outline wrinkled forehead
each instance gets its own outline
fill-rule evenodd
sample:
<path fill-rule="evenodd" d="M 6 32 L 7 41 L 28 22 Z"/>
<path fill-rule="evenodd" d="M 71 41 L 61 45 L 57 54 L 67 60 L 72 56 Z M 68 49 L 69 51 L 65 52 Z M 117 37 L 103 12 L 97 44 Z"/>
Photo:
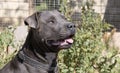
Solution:
<path fill-rule="evenodd" d="M 47 20 L 51 18 L 60 19 L 63 17 L 64 17 L 60 12 L 56 11 L 44 11 L 41 13 L 41 17 L 40 18 L 44 20 Z"/>

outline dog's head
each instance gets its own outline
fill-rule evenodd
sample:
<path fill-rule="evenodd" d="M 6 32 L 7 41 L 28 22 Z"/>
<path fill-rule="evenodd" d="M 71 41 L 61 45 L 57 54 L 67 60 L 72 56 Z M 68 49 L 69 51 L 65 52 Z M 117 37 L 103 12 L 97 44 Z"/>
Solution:
<path fill-rule="evenodd" d="M 46 46 L 50 48 L 65 49 L 70 47 L 73 43 L 73 39 L 72 39 L 75 34 L 75 25 L 72 23 L 66 20 L 66 18 L 59 12 L 55 10 L 51 11 L 49 11 L 37 12 L 25 19 L 25 24 L 29 26 L 30 26 L 30 28 L 34 31 L 33 34 L 37 36 L 33 37 L 38 41 L 40 41 L 44 43 L 45 45 L 46 43 Z"/>

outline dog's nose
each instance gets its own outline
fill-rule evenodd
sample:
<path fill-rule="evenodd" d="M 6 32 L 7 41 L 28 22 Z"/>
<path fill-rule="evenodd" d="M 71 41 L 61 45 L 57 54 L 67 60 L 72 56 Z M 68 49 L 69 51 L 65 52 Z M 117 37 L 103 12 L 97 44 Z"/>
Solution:
<path fill-rule="evenodd" d="M 72 34 L 76 33 L 75 32 L 75 24 L 71 23 L 69 24 L 67 24 L 67 29 L 71 31 Z"/>
<path fill-rule="evenodd" d="M 71 23 L 69 24 L 67 24 L 67 28 L 72 30 L 75 29 L 75 24 Z"/>

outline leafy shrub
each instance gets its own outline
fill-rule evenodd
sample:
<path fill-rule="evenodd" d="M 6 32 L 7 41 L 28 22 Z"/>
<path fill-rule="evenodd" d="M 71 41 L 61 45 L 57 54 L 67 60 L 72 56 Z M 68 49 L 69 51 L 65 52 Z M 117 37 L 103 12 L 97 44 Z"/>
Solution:
<path fill-rule="evenodd" d="M 40 3 L 40 5 L 36 6 L 36 10 L 39 11 L 48 9 L 47 8 L 47 7 L 46 3 L 42 2 L 44 3 Z"/>
<path fill-rule="evenodd" d="M 85 7 L 87 5 L 84 5 L 81 14 L 81 26 L 78 26 L 76 35 L 74 39 L 75 41 L 72 48 L 68 50 L 61 51 L 59 54 L 59 61 L 60 73 L 119 73 L 120 69 L 118 68 L 120 64 L 120 58 L 118 57 L 118 53 L 119 53 L 116 48 L 112 47 L 109 47 L 106 42 L 105 44 L 102 40 L 102 39 L 104 32 L 102 32 L 107 30 L 111 27 L 110 25 L 106 23 L 101 21 L 101 19 L 100 15 L 95 13 L 89 6 L 89 4 L 86 9 Z M 67 14 L 67 10 L 70 10 L 69 7 L 66 7 L 66 12 L 64 9 L 63 12 L 65 11 Z M 65 5 L 67 5 L 66 3 Z"/>
<path fill-rule="evenodd" d="M 1 67 L 9 61 L 12 56 L 10 55 L 8 55 L 8 46 L 12 45 L 13 35 L 13 33 L 10 29 L 6 28 L 7 29 L 3 29 L 5 30 L 1 32 L 0 35 L 0 67 Z"/>

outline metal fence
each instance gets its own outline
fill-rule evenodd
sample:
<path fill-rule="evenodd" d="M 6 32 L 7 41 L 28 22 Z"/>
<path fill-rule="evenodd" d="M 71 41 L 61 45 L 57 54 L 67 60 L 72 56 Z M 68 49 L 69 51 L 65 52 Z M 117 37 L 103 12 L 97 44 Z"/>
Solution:
<path fill-rule="evenodd" d="M 24 18 L 25 18 L 34 12 L 40 10 L 38 11 L 46 10 L 59 9 L 61 5 L 62 1 L 66 1 L 64 0 L 0 0 L 0 27 L 5 27 L 11 25 L 23 25 L 24 23 Z M 94 0 L 95 4 L 93 5 L 93 9 L 94 8 L 96 12 L 100 13 L 106 21 L 107 22 L 113 25 L 115 25 L 116 28 L 120 29 L 120 9 L 119 9 L 120 7 L 119 0 Z M 81 5 L 81 2 L 89 1 L 90 0 L 65 0 L 67 1 L 68 1 L 71 6 L 74 6 L 75 15 L 73 15 L 73 19 L 75 20 L 79 20 L 80 14 L 80 9 L 79 5 Z"/>
<path fill-rule="evenodd" d="M 81 8 L 80 8 L 82 4 L 83 2 L 83 4 L 87 1 L 91 2 L 91 4 L 93 4 L 93 9 L 96 11 L 94 12 L 101 14 L 102 19 L 106 21 L 106 22 L 111 24 L 112 25 L 116 28 L 117 28 L 118 31 L 120 31 L 120 3 L 119 5 L 120 1 L 120 0 L 66 0 L 67 1 L 68 1 L 71 6 L 71 7 L 75 7 L 72 9 L 75 11 L 73 15 L 73 19 L 72 17 L 73 21 L 77 22 L 76 21 L 76 20 L 79 21 L 80 21 L 80 13 L 79 13 Z M 48 10 L 55 9 L 59 9 L 62 1 L 65 1 L 63 0 L 34 0 L 35 2 L 34 1 L 35 9 L 38 10 L 42 10 L 47 9 Z M 92 1 L 95 2 L 93 3 L 92 2 Z M 43 5 L 43 9 L 42 8 Z"/>
<path fill-rule="evenodd" d="M 6 27 L 10 25 L 20 25 L 24 24 L 23 21 L 24 23 L 24 18 L 25 18 L 34 12 L 40 10 L 42 11 L 43 10 L 59 9 L 60 5 L 60 1 L 62 0 L 0 0 L 0 27 Z"/>
<path fill-rule="evenodd" d="M 63 0 L 0 0 L 0 27 L 6 27 L 10 25 L 23 25 L 24 23 L 24 18 L 25 18 L 30 15 L 34 12 L 37 11 L 50 10 L 57 9 L 57 11 L 60 7 Z M 77 14 L 76 16 L 78 16 Z"/>
<path fill-rule="evenodd" d="M 51 9 L 59 9 L 61 3 L 61 0 L 34 0 L 35 2 L 34 2 L 36 6 L 36 7 L 40 7 L 41 6 L 41 8 L 43 7 L 43 9 L 51 10 Z M 42 5 L 44 5 L 42 6 Z M 44 7 L 43 6 L 44 6 Z"/>
<path fill-rule="evenodd" d="M 31 6 L 30 7 L 31 11 L 29 12 L 33 12 L 29 14 L 31 14 L 36 11 L 40 11 L 49 10 L 56 10 L 54 9 L 59 10 L 60 10 L 62 7 L 64 11 L 64 9 L 66 1 L 70 7 L 69 7 L 70 9 L 66 10 L 65 8 L 65 10 L 68 11 L 71 9 L 72 8 L 73 8 L 73 12 L 69 12 L 73 14 L 71 15 L 70 15 L 72 19 L 72 21 L 76 23 L 76 24 L 79 23 L 80 23 L 80 18 L 81 20 L 80 15 L 81 17 L 80 12 L 80 10 L 81 0 L 32 0 L 30 3 Z M 77 9 L 74 8 L 77 6 Z"/>
<path fill-rule="evenodd" d="M 117 31 L 120 31 L 120 3 L 119 5 L 120 1 L 120 0 L 108 0 L 107 2 L 106 9 L 104 15 L 104 17 L 105 21 L 113 25 L 114 25 L 115 28 L 117 28 Z"/>

